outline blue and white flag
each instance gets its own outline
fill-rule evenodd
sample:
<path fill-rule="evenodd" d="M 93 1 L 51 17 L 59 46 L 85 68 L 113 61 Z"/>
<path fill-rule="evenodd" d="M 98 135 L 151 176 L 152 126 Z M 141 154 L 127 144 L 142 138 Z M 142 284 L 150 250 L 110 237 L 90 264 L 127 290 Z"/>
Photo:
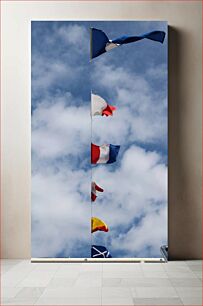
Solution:
<path fill-rule="evenodd" d="M 112 258 L 111 254 L 109 252 L 104 246 L 92 245 L 91 250 L 91 258 Z"/>
<path fill-rule="evenodd" d="M 95 58 L 104 53 L 121 45 L 130 43 L 138 41 L 144 39 L 144 38 L 152 40 L 158 42 L 163 43 L 164 41 L 165 36 L 165 32 L 161 31 L 153 31 L 142 35 L 136 36 L 122 36 L 113 40 L 109 40 L 109 39 L 105 33 L 101 30 L 95 28 L 91 28 L 91 53 L 90 55 L 91 59 Z"/>

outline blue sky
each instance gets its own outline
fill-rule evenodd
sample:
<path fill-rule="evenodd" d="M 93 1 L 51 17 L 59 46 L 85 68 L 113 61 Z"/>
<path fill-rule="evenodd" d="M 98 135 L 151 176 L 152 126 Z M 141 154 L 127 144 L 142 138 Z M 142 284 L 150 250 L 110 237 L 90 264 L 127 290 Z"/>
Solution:
<path fill-rule="evenodd" d="M 167 22 L 121 21 L 95 21 L 91 22 L 51 21 L 33 21 L 32 26 L 32 257 L 89 257 L 91 242 L 104 245 L 108 248 L 113 257 L 160 257 L 160 245 L 167 243 L 167 34 L 163 45 L 146 39 L 114 49 L 90 61 L 89 56 L 89 28 L 93 27 L 103 30 L 110 39 L 125 35 L 136 35 L 155 30 L 167 31 Z M 111 165 L 98 165 L 90 169 L 90 145 L 91 141 L 99 145 L 105 143 L 120 144 L 121 148 L 117 162 Z M 111 230 L 107 233 L 99 232 L 90 235 L 90 221 L 91 213 L 90 192 L 91 176 L 105 191 L 92 206 L 92 213 L 106 222 Z M 90 90 L 100 95 L 117 108 L 112 118 L 95 117 L 92 121 L 92 137 L 91 139 Z"/>

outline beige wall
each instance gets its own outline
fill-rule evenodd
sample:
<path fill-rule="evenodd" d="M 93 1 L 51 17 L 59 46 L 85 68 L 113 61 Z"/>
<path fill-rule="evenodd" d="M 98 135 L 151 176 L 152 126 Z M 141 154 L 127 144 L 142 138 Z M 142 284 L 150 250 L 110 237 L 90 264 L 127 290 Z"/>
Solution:
<path fill-rule="evenodd" d="M 1 234 L 2 258 L 31 258 L 31 235 L 30 227 L 31 223 L 30 182 L 31 163 L 30 153 L 30 20 L 104 19 L 167 20 L 170 26 L 169 31 L 169 246 L 171 259 L 201 258 L 201 104 L 201 2 L 163 1 L 148 1 L 98 2 L 54 1 L 3 1 L 2 6 L 2 141 L 2 204 L 1 209 L 2 217 Z"/>

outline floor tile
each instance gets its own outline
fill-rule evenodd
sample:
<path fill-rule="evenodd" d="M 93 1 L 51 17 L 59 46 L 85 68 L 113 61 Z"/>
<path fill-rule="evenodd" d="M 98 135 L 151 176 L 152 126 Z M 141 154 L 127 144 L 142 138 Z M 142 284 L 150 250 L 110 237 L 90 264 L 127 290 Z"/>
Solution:
<path fill-rule="evenodd" d="M 3 286 L 16 286 L 24 279 L 33 271 L 35 267 L 31 266 L 31 265 L 20 262 L 18 265 L 16 265 L 11 269 L 2 275 L 1 282 Z"/>
<path fill-rule="evenodd" d="M 102 278 L 102 271 L 83 271 L 79 273 L 78 277 L 82 279 L 89 279 Z"/>
<path fill-rule="evenodd" d="M 190 267 L 186 265 L 182 265 L 184 266 L 180 265 L 181 266 L 174 265 L 166 265 L 164 268 L 165 271 L 168 272 L 185 272 L 190 273 L 191 271 Z"/>
<path fill-rule="evenodd" d="M 0 302 L 1 304 L 0 305 L 7 305 L 8 302 L 9 304 L 9 299 L 7 298 L 2 298 L 2 296 Z"/>
<path fill-rule="evenodd" d="M 65 269 L 63 268 L 68 268 L 68 269 L 72 268 L 77 269 L 75 268 L 80 269 L 83 267 L 84 264 L 85 266 L 86 262 L 59 262 L 56 264 L 58 264 L 60 268 Z M 46 262 L 45 264 L 47 264 Z"/>
<path fill-rule="evenodd" d="M 198 264 L 197 265 L 193 265 L 189 266 L 189 269 L 194 272 L 202 272 L 202 265 Z"/>
<path fill-rule="evenodd" d="M 186 297 L 182 297 L 181 299 L 183 303 L 183 305 L 191 305 L 189 306 L 203 305 L 203 302 L 201 297 L 189 297 L 191 298 Z"/>
<path fill-rule="evenodd" d="M 122 280 L 124 279 L 120 278 L 102 278 L 102 287 L 122 287 Z"/>
<path fill-rule="evenodd" d="M 172 298 L 179 297 L 177 293 L 173 287 L 136 287 L 134 292 L 133 297 L 148 298 L 157 298 L 161 297 Z"/>
<path fill-rule="evenodd" d="M 69 263 L 67 264 L 59 264 L 58 272 L 63 271 L 68 273 L 71 272 L 79 272 L 83 270 L 83 265 L 81 264 L 73 264 Z M 84 264 L 85 266 L 85 263 Z"/>
<path fill-rule="evenodd" d="M 103 273 L 103 277 L 106 278 L 138 278 L 143 277 L 143 272 L 141 271 L 114 271 L 112 272 L 108 271 L 104 271 Z"/>
<path fill-rule="evenodd" d="M 138 305 L 179 305 L 201 305 L 202 283 L 202 278 L 201 261 L 179 261 L 164 263 L 107 263 L 50 263 L 46 264 L 38 263 L 32 263 L 28 260 L 4 260 L 2 264 L 2 284 L 4 292 L 3 305 L 99 305 Z"/>
<path fill-rule="evenodd" d="M 28 277 L 24 278 L 20 283 L 19 281 L 18 286 L 23 287 L 46 287 L 49 283 L 50 281 L 53 277 L 54 273 L 44 272 L 45 273 L 32 274 L 28 275 Z"/>
<path fill-rule="evenodd" d="M 142 262 L 141 267 L 143 271 L 153 272 L 158 271 L 156 272 L 160 271 L 158 272 L 164 271 L 164 267 L 165 265 L 166 267 L 167 263 L 143 263 Z"/>
<path fill-rule="evenodd" d="M 90 278 L 91 279 L 85 278 L 78 278 L 75 282 L 75 286 L 84 287 L 101 287 L 102 285 L 102 278 L 94 278 L 96 279 Z"/>
<path fill-rule="evenodd" d="M 181 298 L 184 297 L 189 297 L 187 298 L 196 297 L 201 297 L 202 295 L 202 287 L 176 287 L 175 289 L 178 294 Z"/>
<path fill-rule="evenodd" d="M 84 263 L 81 268 L 80 270 L 83 271 L 89 271 L 87 272 L 92 271 L 96 271 L 101 272 L 102 270 L 102 268 L 103 264 L 101 263 L 102 264 L 98 263 Z"/>
<path fill-rule="evenodd" d="M 194 275 L 198 278 L 202 280 L 202 272 L 199 272 L 193 271 Z"/>
<path fill-rule="evenodd" d="M 103 298 L 102 296 L 102 305 L 106 305 L 111 306 L 109 305 L 122 306 L 127 306 L 134 305 L 133 299 L 130 297 L 123 298 L 119 297 L 118 299 L 118 297 L 112 298 Z"/>
<path fill-rule="evenodd" d="M 71 287 L 75 285 L 76 279 L 77 278 L 57 278 L 55 277 L 51 279 L 47 286 L 47 288 L 51 289 L 56 288 L 56 289 L 58 288 L 62 288 Z"/>
<path fill-rule="evenodd" d="M 169 261 L 165 264 L 167 265 L 176 266 L 186 266 L 187 264 L 188 263 L 184 260 L 171 260 L 173 261 Z"/>
<path fill-rule="evenodd" d="M 181 279 L 186 278 L 197 278 L 197 276 L 192 272 L 184 272 L 176 271 L 170 272 L 172 271 L 168 272 L 167 273 L 168 277 L 171 278 L 183 278 Z"/>
<path fill-rule="evenodd" d="M 102 290 L 102 298 L 126 298 L 131 297 L 131 292 L 130 288 L 116 287 L 107 288 L 109 287 L 103 287 Z"/>
<path fill-rule="evenodd" d="M 60 269 L 60 263 L 45 263 L 47 264 L 40 263 L 39 265 L 35 266 L 35 270 L 36 274 L 37 272 L 41 273 L 46 272 L 55 272 Z"/>
<path fill-rule="evenodd" d="M 41 297 L 40 300 L 39 298 L 35 304 L 36 305 L 58 305 L 79 305 L 90 306 L 88 305 L 100 306 L 101 304 L 101 298 L 93 298 L 89 297 L 83 298 L 73 298 L 69 297 L 65 298 L 49 298 Z"/>
<path fill-rule="evenodd" d="M 5 299 L 8 298 L 14 298 L 19 292 L 20 290 L 21 292 L 21 288 L 11 287 L 2 287 L 1 290 L 1 297 Z"/>
<path fill-rule="evenodd" d="M 157 278 L 144 278 L 136 279 L 130 278 L 128 279 L 122 279 L 121 282 L 121 286 L 136 287 L 170 287 L 172 286 L 170 280 L 167 278 L 163 279 Z"/>
<path fill-rule="evenodd" d="M 136 272 L 140 272 L 141 274 L 142 270 L 141 265 L 138 263 L 106 263 L 108 264 L 103 264 L 103 272 L 112 272 L 112 273 L 116 271 L 122 271 L 127 272 L 131 271 Z"/>
<path fill-rule="evenodd" d="M 200 279 L 196 278 L 171 278 L 169 279 L 172 285 L 172 286 L 177 287 L 200 287 L 202 283 Z"/>
<path fill-rule="evenodd" d="M 202 265 L 202 260 L 186 260 L 185 263 L 190 266 L 193 265 Z"/>
<path fill-rule="evenodd" d="M 0 270 L 1 274 L 3 274 L 7 272 L 13 268 L 13 265 L 3 265 L 1 268 L 1 272 Z"/>
<path fill-rule="evenodd" d="M 37 297 L 38 298 L 41 296 L 44 291 L 45 288 L 41 287 L 23 287 L 25 288 L 21 288 L 21 289 L 16 296 L 16 298 L 29 298 L 29 297 L 33 298 Z"/>
<path fill-rule="evenodd" d="M 178 298 L 134 298 L 133 301 L 134 301 L 134 305 L 148 305 L 152 306 L 161 305 L 171 305 L 169 306 L 183 305 L 183 302 Z"/>
<path fill-rule="evenodd" d="M 101 298 L 101 288 L 95 287 L 83 287 L 75 286 L 71 288 L 55 289 L 45 289 L 41 297 L 54 298 L 78 298 L 78 296 L 81 298 L 91 297 L 94 298 Z"/>
<path fill-rule="evenodd" d="M 164 271 L 144 271 L 143 274 L 144 277 L 149 278 L 168 278 L 168 274 Z"/>
<path fill-rule="evenodd" d="M 27 298 L 13 298 L 6 301 L 5 304 L 2 305 L 14 305 L 12 306 L 16 305 L 14 306 L 19 305 L 24 305 L 28 306 L 33 305 L 37 302 L 38 298 L 36 297 L 31 297 Z"/>
<path fill-rule="evenodd" d="M 59 267 L 59 268 L 56 272 L 54 276 L 57 277 L 73 278 L 77 278 L 78 277 L 81 270 L 81 268 L 77 267 L 75 267 L 75 268 L 71 266 L 72 267 L 63 267 L 65 268 Z"/>

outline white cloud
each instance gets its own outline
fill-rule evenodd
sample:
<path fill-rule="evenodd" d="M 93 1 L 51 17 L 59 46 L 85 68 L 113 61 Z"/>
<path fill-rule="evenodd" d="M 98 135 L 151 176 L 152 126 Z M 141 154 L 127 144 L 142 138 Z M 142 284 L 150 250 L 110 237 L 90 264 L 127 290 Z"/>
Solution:
<path fill-rule="evenodd" d="M 63 84 L 63 86 L 67 86 L 67 91 L 75 81 L 75 79 L 79 77 L 83 71 L 83 67 L 75 66 L 73 70 L 71 63 L 67 61 L 60 60 L 56 61 L 55 59 L 51 60 L 41 55 L 33 54 L 32 57 L 32 87 L 33 89 L 32 94 L 32 98 L 46 96 L 49 91 L 53 89 L 58 83 L 58 87 Z"/>
<path fill-rule="evenodd" d="M 107 92 L 109 96 L 115 97 L 113 101 L 109 100 L 109 104 L 118 105 L 117 111 L 114 114 L 114 119 L 108 121 L 108 124 L 104 125 L 102 121 L 96 118 L 93 127 L 95 140 L 103 142 L 107 138 L 117 142 L 119 138 L 124 140 L 127 134 L 128 136 L 128 141 L 137 141 L 145 143 L 161 142 L 166 139 L 167 131 L 167 100 L 161 89 L 158 90 L 153 88 L 147 80 L 147 77 L 139 75 L 134 72 L 128 71 L 122 68 L 107 64 L 105 59 L 93 64 L 92 73 L 92 87 L 96 86 L 99 91 L 97 94 L 101 94 L 103 92 Z M 156 69 L 151 67 L 146 73 L 146 76 L 161 78 L 165 75 L 167 67 L 163 66 Z"/>
<path fill-rule="evenodd" d="M 37 257 L 54 257 L 60 252 L 64 251 L 67 257 L 72 253 L 83 243 L 90 244 L 90 205 L 89 200 L 84 200 L 84 195 L 89 196 L 89 186 L 87 177 L 90 177 L 89 172 L 81 171 L 71 171 L 68 169 L 60 169 L 58 173 L 52 174 L 43 173 L 44 169 L 42 168 L 38 173 L 32 176 L 32 219 L 33 223 L 32 236 L 32 256 Z M 53 167 L 50 163 L 48 167 Z"/>
<path fill-rule="evenodd" d="M 89 52 L 89 34 L 85 26 L 73 25 L 66 26 L 62 25 L 53 29 L 51 37 L 45 36 L 46 40 L 47 52 L 39 52 L 39 50 L 34 49 L 32 52 L 32 98 L 46 96 L 48 91 L 53 89 L 54 85 L 60 87 L 60 85 L 67 86 L 67 90 L 74 84 L 76 79 L 79 80 L 84 73 L 86 62 L 79 60 L 84 57 L 88 59 L 87 53 Z M 54 57 L 52 51 L 53 49 L 57 50 Z M 57 49 L 60 45 L 63 51 Z"/>
<path fill-rule="evenodd" d="M 160 164 L 160 156 L 154 152 L 147 152 L 135 146 L 127 150 L 122 160 L 121 167 L 114 172 L 108 171 L 108 165 L 96 167 L 93 173 L 93 176 L 97 183 L 105 189 L 105 192 L 98 197 L 97 202 L 93 204 L 93 215 L 98 216 L 106 222 L 110 229 L 109 234 L 103 233 L 102 239 L 97 233 L 93 234 L 93 242 L 101 244 L 108 238 L 107 245 L 112 253 L 119 251 L 125 251 L 128 257 L 135 256 L 135 254 L 146 254 L 146 246 L 150 246 L 152 254 L 157 254 L 161 245 L 166 242 L 167 231 L 166 225 L 167 168 L 162 164 Z M 61 166 L 56 173 L 49 172 L 41 166 L 39 171 L 32 177 L 32 212 L 33 220 L 37 222 L 33 232 L 33 256 L 55 256 L 60 250 L 64 250 L 68 257 L 78 245 L 90 243 L 90 203 L 89 196 L 91 176 L 89 171 L 79 170 L 71 171 L 71 165 Z M 138 227 L 134 223 L 134 219 L 144 217 Z M 122 234 L 122 229 L 129 228 L 125 234 Z M 51 168 L 55 166 L 50 163 L 47 167 Z"/>
<path fill-rule="evenodd" d="M 162 218 L 163 216 L 162 210 L 165 210 L 167 198 L 167 167 L 161 163 L 161 156 L 155 152 L 148 152 L 136 146 L 131 146 L 125 153 L 121 162 L 121 167 L 117 169 L 113 172 L 108 169 L 109 165 L 96 167 L 93 172 L 93 179 L 106 191 L 99 198 L 97 203 L 93 207 L 93 213 L 103 219 L 110 226 L 110 231 L 108 234 L 108 244 L 113 253 L 118 250 L 126 251 L 130 258 L 136 255 L 135 254 L 144 252 L 142 248 L 140 250 L 139 242 L 143 240 L 143 245 L 148 245 L 153 249 L 154 253 L 158 253 L 160 245 L 166 242 L 166 217 Z M 156 225 L 150 229 L 150 233 L 147 233 L 147 219 L 151 225 L 156 219 Z M 134 225 L 135 220 L 144 217 L 144 218 L 138 226 Z M 120 234 L 124 228 L 129 228 L 126 234 Z M 95 238 L 96 243 L 100 241 L 101 236 Z M 124 241 L 126 235 L 127 243 L 120 243 L 123 238 Z M 106 237 L 104 235 L 101 241 L 105 241 Z M 138 242 L 133 238 L 138 234 L 137 240 Z"/>
<path fill-rule="evenodd" d="M 67 106 L 59 97 L 59 103 L 56 98 L 54 103 L 50 104 L 49 101 L 45 101 L 38 105 L 37 109 L 34 112 L 32 119 L 32 148 L 34 153 L 40 158 L 61 158 L 70 154 L 72 155 L 76 155 L 84 151 L 84 147 L 91 142 L 90 136 L 91 126 L 90 121 L 89 108 L 86 106 L 75 107 L 77 106 Z M 70 96 L 69 100 L 74 98 Z"/>
<path fill-rule="evenodd" d="M 75 24 L 70 24 L 72 25 L 64 26 L 60 27 L 58 31 L 58 35 L 66 42 L 69 44 L 69 47 L 72 46 L 74 47 L 74 52 L 80 52 L 78 53 L 85 52 L 87 53 L 89 50 L 89 40 L 90 34 L 85 27 Z"/>
<path fill-rule="evenodd" d="M 163 80 L 163 77 L 167 78 L 167 66 L 164 64 L 160 65 L 155 67 L 155 66 L 148 67 L 150 68 L 146 71 L 146 75 L 150 78 L 157 80 Z"/>
<path fill-rule="evenodd" d="M 152 211 L 146 215 L 138 226 L 132 226 L 128 232 L 124 234 L 119 235 L 118 239 L 112 239 L 112 248 L 116 250 L 121 250 L 119 251 L 125 250 L 129 257 L 133 257 L 135 256 L 139 257 L 143 257 L 143 254 L 153 254 L 157 254 L 161 246 L 167 243 L 166 241 L 167 233 L 167 206 L 162 206 L 158 211 Z"/>
<path fill-rule="evenodd" d="M 64 163 L 55 160 L 68 155 L 78 156 L 83 152 L 86 144 L 90 143 L 90 127 L 89 106 L 72 106 L 68 104 L 74 98 L 68 92 L 65 99 L 59 97 L 52 100 L 44 100 L 34 111 L 32 119 L 32 148 L 34 153 L 33 160 L 32 197 L 32 214 L 34 223 L 33 232 L 33 256 L 56 256 L 61 249 L 68 256 L 73 253 L 74 247 L 90 243 L 90 205 L 89 196 L 91 175 L 89 170 L 82 170 L 80 163 L 73 171 L 71 161 Z M 166 218 L 164 214 L 167 196 L 167 167 L 161 162 L 162 156 L 155 152 L 148 152 L 138 146 L 132 145 L 125 152 L 121 161 L 121 166 L 113 171 L 109 170 L 109 165 L 96 166 L 93 170 L 93 178 L 105 191 L 93 206 L 93 215 L 97 216 L 104 220 L 110 228 L 109 234 L 94 233 L 93 238 L 94 243 L 107 245 L 112 253 L 124 251 L 127 257 L 145 254 L 157 254 L 161 245 L 166 242 Z M 95 118 L 101 125 L 100 135 L 103 134 L 102 127 L 108 128 L 108 134 L 114 135 L 119 144 L 121 139 L 128 137 L 129 126 L 128 122 L 116 117 L 110 118 Z M 117 134 L 111 126 L 111 122 L 117 123 Z M 135 219 L 144 218 L 136 227 Z M 149 232 L 149 224 L 154 224 Z M 129 112 L 128 108 L 123 108 L 125 112 Z M 146 246 L 150 247 L 150 251 L 146 250 Z M 121 233 L 124 229 L 125 234 Z"/>

